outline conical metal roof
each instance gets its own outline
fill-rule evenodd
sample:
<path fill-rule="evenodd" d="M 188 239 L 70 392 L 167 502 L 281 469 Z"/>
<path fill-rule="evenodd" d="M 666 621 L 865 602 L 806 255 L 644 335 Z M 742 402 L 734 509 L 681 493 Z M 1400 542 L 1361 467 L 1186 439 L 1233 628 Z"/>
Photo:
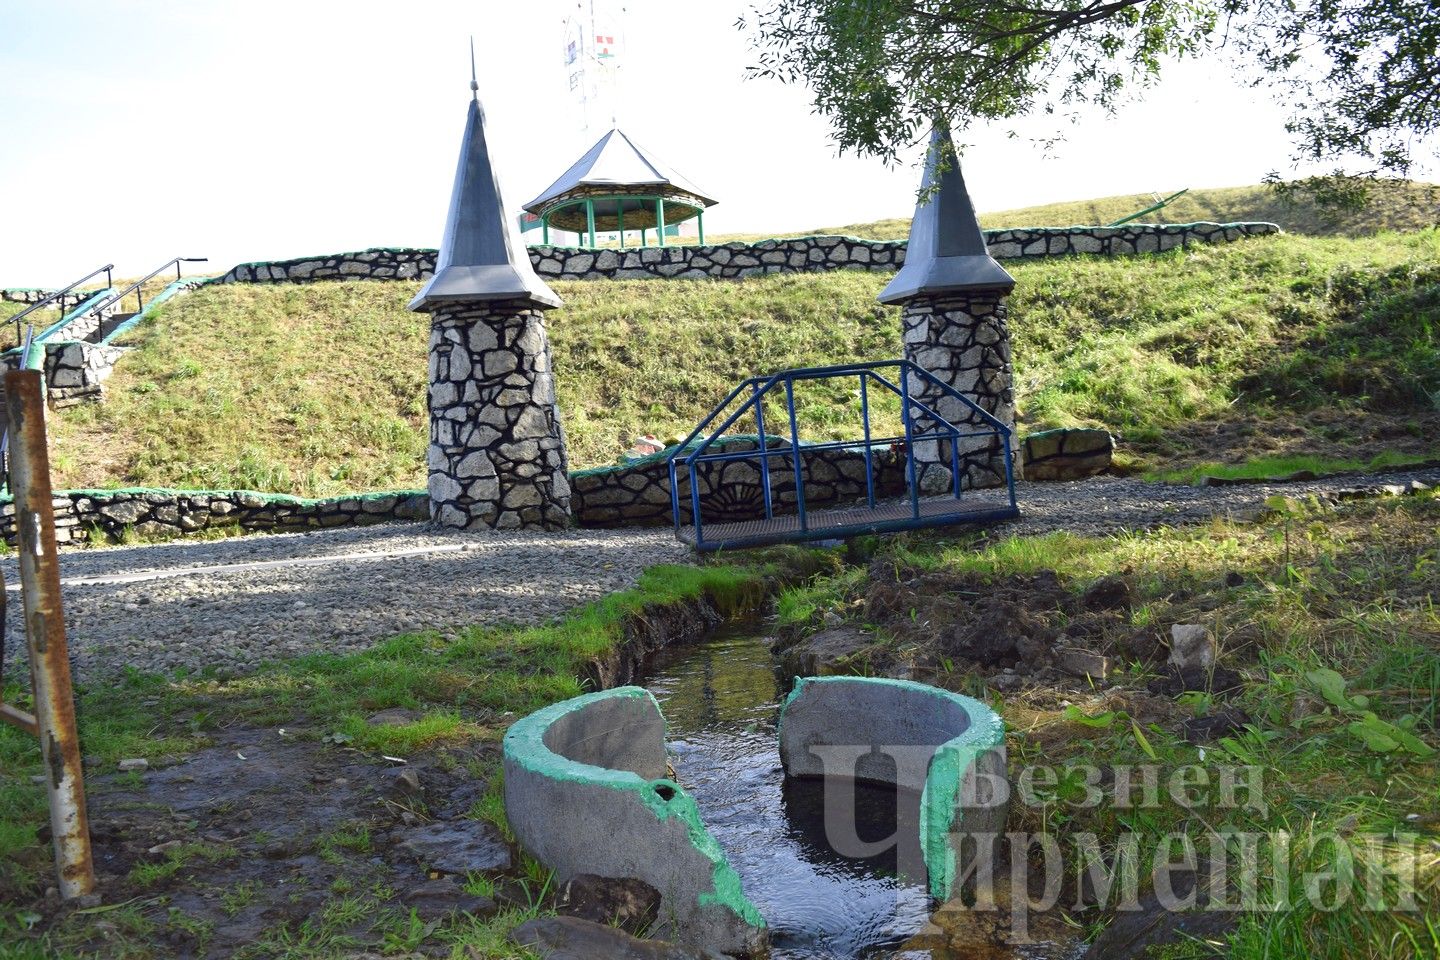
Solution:
<path fill-rule="evenodd" d="M 616 128 L 607 133 L 549 187 L 523 208 L 537 214 L 553 202 L 580 188 L 616 188 L 629 193 L 628 188 L 668 188 L 691 195 L 708 207 L 716 202 L 692 183 L 639 147 L 622 131 Z"/>
<path fill-rule="evenodd" d="M 988 291 L 1008 294 L 1016 281 L 990 256 L 961 172 L 948 129 L 938 124 L 933 131 L 922 186 L 923 199 L 915 208 L 904 265 L 878 297 L 880 303 L 897 304 L 921 295 Z M 949 158 L 948 169 L 939 175 L 937 188 L 936 169 L 942 156 Z"/>
<path fill-rule="evenodd" d="M 446 302 L 507 300 L 524 301 L 541 308 L 559 307 L 563 301 L 535 274 L 527 250 L 506 207 L 491 160 L 485 135 L 485 118 L 477 97 L 470 102 L 445 229 L 438 255 L 435 274 L 409 306 L 411 310 L 429 311 Z"/>

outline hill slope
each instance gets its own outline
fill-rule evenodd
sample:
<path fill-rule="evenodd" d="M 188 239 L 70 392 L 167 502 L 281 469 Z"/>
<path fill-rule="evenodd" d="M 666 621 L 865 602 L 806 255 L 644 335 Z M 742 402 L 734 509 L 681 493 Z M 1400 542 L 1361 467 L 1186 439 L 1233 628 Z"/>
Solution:
<path fill-rule="evenodd" d="M 1150 465 L 1241 457 L 1260 452 L 1356 453 L 1383 448 L 1433 450 L 1440 377 L 1440 231 L 1356 239 L 1283 236 L 1143 258 L 1077 258 L 1015 263 L 1018 290 L 1011 301 L 1017 381 L 1024 429 L 1097 423 L 1123 434 L 1130 458 Z M 312 495 L 420 484 L 426 433 L 424 382 L 428 319 L 404 310 L 416 283 L 349 282 L 293 286 L 230 285 L 206 288 L 170 302 L 128 336 L 137 349 L 118 364 L 105 405 L 66 409 L 51 420 L 58 486 L 150 485 L 255 488 Z M 687 432 L 740 378 L 789 366 L 896 357 L 900 352 L 898 312 L 874 301 L 887 275 L 844 272 L 757 278 L 740 282 L 666 281 L 555 284 L 567 305 L 549 314 L 559 395 L 574 467 L 612 463 L 639 433 Z M 844 390 L 801 396 L 809 437 L 854 435 L 853 398 Z"/>

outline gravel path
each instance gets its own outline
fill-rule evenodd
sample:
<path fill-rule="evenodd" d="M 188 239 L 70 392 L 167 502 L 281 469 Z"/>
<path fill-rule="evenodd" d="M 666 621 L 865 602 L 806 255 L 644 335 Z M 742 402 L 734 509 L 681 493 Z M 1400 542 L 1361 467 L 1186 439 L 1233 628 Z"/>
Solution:
<path fill-rule="evenodd" d="M 352 652 L 398 632 L 420 629 L 448 630 L 465 624 L 546 623 L 576 606 L 632 585 L 641 571 L 657 563 L 685 561 L 690 555 L 668 528 L 557 533 L 443 533 L 421 525 L 398 524 L 300 534 L 260 535 L 227 540 L 65 551 L 62 555 L 63 591 L 72 656 L 79 679 L 92 679 L 127 665 L 147 670 L 214 667 L 240 671 L 264 661 L 319 650 Z M 1216 516 L 1250 517 L 1273 493 L 1337 495 L 1341 490 L 1419 481 L 1440 486 L 1440 468 L 1357 478 L 1205 488 L 1151 484 L 1132 479 L 1102 478 L 1076 483 L 1023 484 L 1018 492 L 1023 517 L 1001 529 L 1027 535 L 1064 529 L 1087 535 L 1203 521 Z M 14 556 L 0 561 L 10 593 L 7 660 L 13 671 L 23 649 Z"/>
<path fill-rule="evenodd" d="M 77 678 L 88 680 L 126 665 L 152 670 L 214 666 L 239 671 L 263 661 L 317 651 L 355 651 L 399 632 L 429 628 L 444 630 L 467 624 L 543 624 L 577 606 L 631 586 L 643 570 L 658 563 L 683 562 L 689 555 L 668 530 L 543 533 L 445 533 L 407 523 L 299 534 L 261 535 L 216 541 L 64 551 L 60 562 L 70 648 Z M 15 664 L 23 648 L 18 593 L 11 589 L 8 616 L 9 664 Z M 13 556 L 0 563 L 11 588 L 19 579 Z M 125 582 L 142 572 L 154 579 Z M 199 574 L 195 567 L 218 568 Z"/>

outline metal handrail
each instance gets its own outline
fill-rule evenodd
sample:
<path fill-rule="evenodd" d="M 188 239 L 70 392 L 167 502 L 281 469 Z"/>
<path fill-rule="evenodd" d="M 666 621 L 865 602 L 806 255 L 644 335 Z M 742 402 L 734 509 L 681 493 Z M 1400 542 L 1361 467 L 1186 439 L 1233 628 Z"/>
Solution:
<path fill-rule="evenodd" d="M 111 295 L 100 303 L 86 310 L 82 316 L 100 313 L 122 301 L 132 292 L 136 294 L 138 311 L 144 309 L 143 293 L 140 288 L 147 282 L 174 265 L 177 280 L 182 279 L 180 264 L 184 262 L 208 262 L 208 258 L 195 258 L 177 257 L 168 261 L 122 291 Z"/>
<path fill-rule="evenodd" d="M 105 273 L 107 278 L 106 287 L 110 288 L 114 263 L 111 263 L 96 269 L 83 277 L 54 292 L 11 317 L 10 322 L 16 323 L 16 340 L 19 340 L 20 321 L 29 314 L 44 307 L 57 299 L 61 299 L 60 307 L 63 313 L 63 297 L 81 284 L 101 273 Z"/>
<path fill-rule="evenodd" d="M 678 468 L 685 467 L 690 479 L 689 499 L 696 546 L 702 548 L 700 488 L 696 464 L 758 459 L 767 520 L 774 518 L 770 481 L 771 460 L 789 458 L 794 471 L 795 503 L 801 537 L 809 530 L 802 459 L 805 454 L 864 446 L 867 503 L 872 510 L 876 508 L 876 482 L 872 457 L 875 446 L 903 444 L 906 454 L 906 484 L 913 522 L 922 522 L 915 450 L 919 441 L 949 442 L 954 499 L 962 496 L 959 441 L 977 437 L 994 437 L 1003 451 L 1005 482 L 1009 492 L 1009 516 L 1016 510 L 1011 443 L 1013 430 L 974 401 L 911 360 L 901 359 L 782 370 L 768 377 L 749 377 L 732 390 L 667 457 L 674 525 L 678 535 L 682 527 Z M 865 441 L 839 440 L 801 446 L 794 397 L 795 382 L 849 376 L 859 378 Z M 871 381 L 900 397 L 904 436 L 875 438 L 871 434 L 868 387 Z M 922 383 L 935 386 L 943 396 L 959 402 L 975 425 L 964 431 L 911 393 L 910 372 Z M 764 424 L 764 404 L 772 389 L 783 383 L 790 436 L 787 444 L 773 449 Z M 752 413 L 757 421 L 758 450 L 708 452 L 740 418 Z M 750 394 L 707 436 L 701 437 L 747 389 Z M 898 370 L 898 385 L 879 371 Z M 916 417 L 930 420 L 934 426 L 917 424 Z"/>

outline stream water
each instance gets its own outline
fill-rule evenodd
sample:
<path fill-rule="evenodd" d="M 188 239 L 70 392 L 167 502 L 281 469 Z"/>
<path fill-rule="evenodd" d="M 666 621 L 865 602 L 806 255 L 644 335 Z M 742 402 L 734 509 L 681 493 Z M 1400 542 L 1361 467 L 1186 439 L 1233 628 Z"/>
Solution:
<path fill-rule="evenodd" d="M 829 846 L 824 825 L 825 784 L 816 780 L 785 781 L 779 757 L 776 724 L 783 695 L 760 624 L 724 627 L 702 642 L 661 649 L 649 663 L 647 686 L 660 702 L 669 726 L 667 740 L 678 780 L 696 800 L 704 820 L 741 878 L 742 886 L 770 926 L 774 960 L 798 960 L 882 957 L 925 923 L 931 905 L 924 889 L 913 879 L 896 875 L 897 851 L 861 860 L 842 856 Z M 862 841 L 879 841 L 896 834 L 918 846 L 918 795 L 856 783 L 853 802 L 858 836 Z M 830 800 L 848 796 L 848 790 L 833 794 Z"/>

